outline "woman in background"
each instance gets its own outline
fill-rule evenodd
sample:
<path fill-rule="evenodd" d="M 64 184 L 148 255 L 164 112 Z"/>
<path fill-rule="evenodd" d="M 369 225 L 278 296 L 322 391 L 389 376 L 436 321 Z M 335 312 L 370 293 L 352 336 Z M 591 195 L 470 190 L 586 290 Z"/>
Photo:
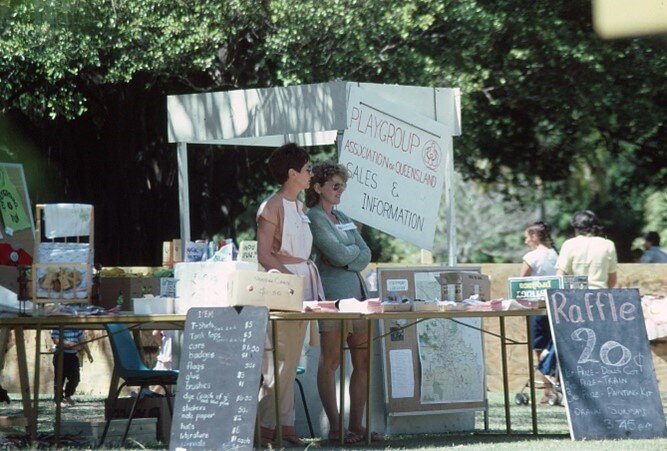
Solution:
<path fill-rule="evenodd" d="M 324 299 L 324 294 L 316 267 L 310 259 L 312 240 L 308 217 L 303 213 L 303 204 L 296 197 L 310 185 L 311 167 L 307 152 L 296 144 L 290 143 L 275 149 L 269 159 L 269 169 L 275 180 L 281 184 L 281 188 L 261 204 L 257 214 L 258 261 L 266 270 L 275 269 L 283 273 L 304 276 L 304 301 Z M 274 392 L 275 388 L 274 365 L 278 365 L 279 377 L 279 411 L 282 428 L 282 438 L 286 445 L 304 447 L 294 428 L 294 395 L 293 388 L 297 365 L 301 355 L 308 321 L 290 321 L 277 329 L 277 362 L 273 363 L 272 351 L 265 351 L 262 367 L 263 382 L 260 389 L 258 409 L 262 446 L 271 445 L 276 436 L 277 419 L 275 412 Z M 266 349 L 272 349 L 272 327 L 270 322 L 266 337 Z"/>
<path fill-rule="evenodd" d="M 556 275 L 556 264 L 558 256 L 553 246 L 553 241 L 550 235 L 550 228 L 546 223 L 539 221 L 528 225 L 524 232 L 525 244 L 532 250 L 524 255 L 520 276 L 524 277 L 533 276 L 551 276 Z M 549 322 L 547 315 L 535 315 L 530 317 L 530 324 L 532 336 L 532 345 L 538 361 L 543 351 L 549 348 L 552 340 Z M 541 403 L 547 403 L 552 392 L 552 383 L 542 374 L 542 380 L 544 388 Z"/>
<path fill-rule="evenodd" d="M 588 277 L 588 287 L 594 289 L 601 289 L 614 288 L 617 281 L 617 253 L 613 242 L 600 236 L 603 230 L 595 213 L 589 210 L 575 212 L 571 224 L 575 232 L 575 237 L 564 241 L 556 266 L 558 275 L 583 275 Z"/>
<path fill-rule="evenodd" d="M 368 294 L 364 280 L 360 273 L 370 262 L 371 253 L 351 219 L 335 207 L 339 204 L 348 179 L 348 170 L 342 165 L 326 161 L 313 167 L 313 175 L 306 193 L 306 203 L 313 239 L 313 259 L 316 263 L 321 276 L 325 295 L 328 300 L 352 298 L 362 301 L 366 299 Z M 330 425 L 329 440 L 337 442 L 340 432 L 336 388 L 336 372 L 340 365 L 341 334 L 345 335 L 350 351 L 353 369 L 349 385 L 350 403 L 349 426 L 344 435 L 344 443 L 349 444 L 360 442 L 366 438 L 366 430 L 362 425 L 364 410 L 367 399 L 368 328 L 365 320 L 344 321 L 341 329 L 341 320 L 324 320 L 319 322 L 321 349 L 317 379 L 319 394 Z M 373 432 L 370 437 L 376 441 L 383 440 L 379 434 Z"/>

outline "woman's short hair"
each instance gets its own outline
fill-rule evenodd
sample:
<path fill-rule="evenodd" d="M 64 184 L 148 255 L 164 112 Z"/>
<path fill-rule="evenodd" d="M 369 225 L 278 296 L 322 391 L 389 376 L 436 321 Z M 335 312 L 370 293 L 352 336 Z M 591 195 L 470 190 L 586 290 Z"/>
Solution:
<path fill-rule="evenodd" d="M 572 216 L 571 224 L 575 231 L 575 235 L 599 235 L 603 229 L 599 222 L 598 218 L 595 213 L 589 210 L 581 210 L 583 211 L 578 211 Z"/>
<path fill-rule="evenodd" d="M 344 165 L 332 162 L 323 162 L 314 165 L 312 171 L 312 177 L 310 181 L 310 185 L 305 192 L 305 204 L 309 209 L 319 203 L 320 199 L 320 194 L 317 193 L 314 188 L 315 184 L 324 185 L 324 183 L 330 180 L 335 176 L 339 176 L 343 182 L 347 182 L 350 174 Z"/>
<path fill-rule="evenodd" d="M 293 169 L 300 172 L 304 165 L 310 161 L 309 154 L 301 147 L 294 143 L 288 143 L 275 149 L 270 156 L 268 162 L 269 170 L 277 183 L 285 183 L 288 179 L 289 173 L 289 169 Z"/>

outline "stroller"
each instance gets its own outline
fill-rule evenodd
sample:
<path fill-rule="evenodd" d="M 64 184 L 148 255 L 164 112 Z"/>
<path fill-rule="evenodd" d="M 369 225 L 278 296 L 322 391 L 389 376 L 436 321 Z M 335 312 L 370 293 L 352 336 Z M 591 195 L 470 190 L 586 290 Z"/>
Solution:
<path fill-rule="evenodd" d="M 537 368 L 546 379 L 551 386 L 552 390 L 548 398 L 548 404 L 552 406 L 558 405 L 562 405 L 563 399 L 562 387 L 559 381 L 557 355 L 552 341 L 547 348 L 542 351 Z M 530 400 L 529 394 L 524 391 L 530 388 L 530 380 L 528 380 L 520 392 L 515 395 L 515 403 L 518 405 L 527 405 Z M 541 388 L 546 388 L 546 386 L 542 386 Z"/>

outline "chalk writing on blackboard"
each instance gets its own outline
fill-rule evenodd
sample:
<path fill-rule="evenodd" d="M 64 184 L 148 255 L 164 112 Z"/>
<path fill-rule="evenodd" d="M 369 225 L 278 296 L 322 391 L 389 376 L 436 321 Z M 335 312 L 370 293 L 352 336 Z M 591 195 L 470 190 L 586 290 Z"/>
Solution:
<path fill-rule="evenodd" d="M 633 438 L 663 437 L 665 433 L 665 421 L 643 317 L 638 290 L 548 290 L 548 310 L 563 383 L 572 438 L 578 439 Z"/>
<path fill-rule="evenodd" d="M 252 449 L 259 382 L 268 314 L 267 307 L 248 307 L 239 308 L 230 307 L 210 308 L 193 308 L 188 311 L 184 333 L 183 349 L 171 435 L 170 449 Z"/>

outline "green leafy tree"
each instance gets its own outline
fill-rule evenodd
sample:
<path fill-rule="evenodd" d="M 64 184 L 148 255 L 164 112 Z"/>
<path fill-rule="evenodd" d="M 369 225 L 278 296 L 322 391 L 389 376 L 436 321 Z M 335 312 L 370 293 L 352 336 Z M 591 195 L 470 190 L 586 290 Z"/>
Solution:
<path fill-rule="evenodd" d="M 175 150 L 166 141 L 165 96 L 171 94 L 328 81 L 334 79 L 433 86 L 457 86 L 462 89 L 463 136 L 455 141 L 455 164 L 462 174 L 528 205 L 557 198 L 554 210 L 545 212 L 566 231 L 567 219 L 576 208 L 592 208 L 608 221 L 611 236 L 622 244 L 625 236 L 635 236 L 642 227 L 642 208 L 648 195 L 665 185 L 667 135 L 664 119 L 667 65 L 663 41 L 651 38 L 603 42 L 592 32 L 589 1 L 558 2 L 395 0 L 360 1 L 356 0 L 249 0 L 166 2 L 155 0 L 37 0 L 0 2 L 0 109 L 6 129 L 18 129 L 28 142 L 19 146 L 7 137 L 0 137 L 0 147 L 10 159 L 28 165 L 28 178 L 47 177 L 56 181 L 56 187 L 32 196 L 34 201 L 63 200 L 92 202 L 98 206 L 100 223 L 98 255 L 104 264 L 136 264 L 160 261 L 160 241 L 178 236 Z M 194 237 L 221 233 L 228 236 L 253 236 L 254 205 L 273 188 L 264 164 L 267 150 L 194 146 L 191 152 L 191 208 Z M 396 260 L 411 252 L 400 243 L 387 247 L 385 238 L 378 238 L 377 258 Z M 37 148 L 47 162 L 38 164 L 16 150 Z M 313 149 L 316 157 L 331 150 Z M 502 239 L 491 247 L 507 246 Z"/>

